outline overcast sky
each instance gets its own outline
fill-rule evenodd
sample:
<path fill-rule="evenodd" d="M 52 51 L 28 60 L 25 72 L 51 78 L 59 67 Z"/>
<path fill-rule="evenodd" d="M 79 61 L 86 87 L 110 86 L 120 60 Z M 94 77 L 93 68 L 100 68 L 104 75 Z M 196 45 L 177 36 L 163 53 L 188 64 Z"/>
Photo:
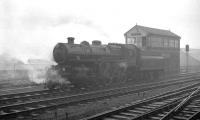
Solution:
<path fill-rule="evenodd" d="M 200 0 L 0 0 L 0 53 L 9 54 L 22 59 L 25 60 L 29 58 L 49 58 L 54 45 L 58 42 L 66 42 L 67 36 L 72 36 L 76 38 L 76 43 L 86 40 L 90 41 L 94 40 L 100 40 L 104 43 L 112 42 L 123 43 L 125 42 L 124 35 L 122 35 L 136 24 L 156 28 L 169 30 L 181 36 L 181 48 L 188 44 L 193 48 L 200 48 L 200 41 L 199 37 L 200 33 Z"/>

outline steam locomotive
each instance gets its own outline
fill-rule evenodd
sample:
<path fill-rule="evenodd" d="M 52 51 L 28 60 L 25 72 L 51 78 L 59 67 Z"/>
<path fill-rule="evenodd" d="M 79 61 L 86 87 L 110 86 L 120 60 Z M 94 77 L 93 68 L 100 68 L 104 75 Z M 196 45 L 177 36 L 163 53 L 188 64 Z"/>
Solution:
<path fill-rule="evenodd" d="M 90 44 L 86 41 L 84 41 L 79 44 L 74 44 L 74 37 L 68 37 L 68 43 L 57 43 L 53 51 L 53 57 L 57 65 L 52 67 L 50 71 L 56 71 L 56 73 L 60 75 L 59 79 L 62 78 L 62 84 L 66 81 L 75 87 L 80 88 L 84 88 L 99 87 L 116 84 L 121 84 L 129 82 L 145 82 L 145 80 L 152 80 L 160 78 L 164 72 L 164 58 L 161 56 L 149 56 L 141 54 L 141 49 L 132 44 L 125 44 L 109 43 L 106 45 L 101 45 L 101 41 L 95 40 Z M 54 77 L 47 78 L 47 86 L 51 89 L 56 87 L 60 85 L 60 81 Z"/>

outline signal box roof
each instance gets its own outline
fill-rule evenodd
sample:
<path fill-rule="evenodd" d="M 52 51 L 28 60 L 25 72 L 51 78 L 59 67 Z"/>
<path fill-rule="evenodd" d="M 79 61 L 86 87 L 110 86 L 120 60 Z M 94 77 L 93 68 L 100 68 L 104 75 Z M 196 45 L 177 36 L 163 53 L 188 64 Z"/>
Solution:
<path fill-rule="evenodd" d="M 146 32 L 148 36 L 149 35 L 158 35 L 165 36 L 174 37 L 178 39 L 182 38 L 181 37 L 174 33 L 169 30 L 165 30 L 154 28 L 147 27 L 138 25 L 136 25 L 124 34 L 126 37 L 127 33 L 128 33 L 133 30 L 136 29 L 137 30 L 141 30 Z"/>

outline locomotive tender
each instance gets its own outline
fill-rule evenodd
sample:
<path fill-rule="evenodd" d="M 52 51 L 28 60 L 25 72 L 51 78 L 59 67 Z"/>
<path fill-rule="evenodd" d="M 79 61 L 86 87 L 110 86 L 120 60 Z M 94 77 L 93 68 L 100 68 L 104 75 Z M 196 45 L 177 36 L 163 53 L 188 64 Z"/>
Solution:
<path fill-rule="evenodd" d="M 89 88 L 100 87 L 110 85 L 120 84 L 127 83 L 139 83 L 150 82 L 154 80 L 157 80 L 164 75 L 179 72 L 180 54 L 179 56 L 180 46 L 180 37 L 169 31 L 145 27 L 136 25 L 125 34 L 126 40 L 126 44 L 109 43 L 106 45 L 102 45 L 101 41 L 95 40 L 90 44 L 86 41 L 84 41 L 79 44 L 74 44 L 74 37 L 68 37 L 68 43 L 58 43 L 55 47 L 53 51 L 53 57 L 57 65 L 53 67 L 58 73 L 63 78 L 68 81 L 74 86 L 78 88 Z M 50 83 L 49 84 L 48 88 L 53 88 Z M 52 81 L 50 79 L 46 81 L 48 86 L 48 81 Z M 57 84 L 58 81 L 53 81 Z"/>

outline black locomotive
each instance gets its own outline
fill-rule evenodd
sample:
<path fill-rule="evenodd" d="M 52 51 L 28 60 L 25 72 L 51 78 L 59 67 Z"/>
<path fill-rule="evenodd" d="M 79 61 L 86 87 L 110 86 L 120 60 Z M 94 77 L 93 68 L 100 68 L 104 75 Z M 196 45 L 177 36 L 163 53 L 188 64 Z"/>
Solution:
<path fill-rule="evenodd" d="M 84 41 L 79 44 L 74 44 L 74 40 L 73 36 L 68 38 L 68 43 L 58 43 L 55 47 L 53 51 L 53 57 L 57 65 L 53 67 L 50 71 L 55 71 L 62 77 L 59 77 L 63 79 L 75 87 L 80 88 L 100 87 L 110 85 L 117 84 L 121 84 L 129 82 L 141 82 L 141 81 L 158 79 L 164 72 L 164 58 L 161 56 L 149 56 L 141 54 L 141 49 L 132 44 L 122 44 L 110 43 L 106 45 L 101 45 L 101 41 L 95 40 L 90 44 L 86 41 Z M 47 85 L 49 88 L 53 88 L 60 84 L 58 79 L 47 78 Z"/>

